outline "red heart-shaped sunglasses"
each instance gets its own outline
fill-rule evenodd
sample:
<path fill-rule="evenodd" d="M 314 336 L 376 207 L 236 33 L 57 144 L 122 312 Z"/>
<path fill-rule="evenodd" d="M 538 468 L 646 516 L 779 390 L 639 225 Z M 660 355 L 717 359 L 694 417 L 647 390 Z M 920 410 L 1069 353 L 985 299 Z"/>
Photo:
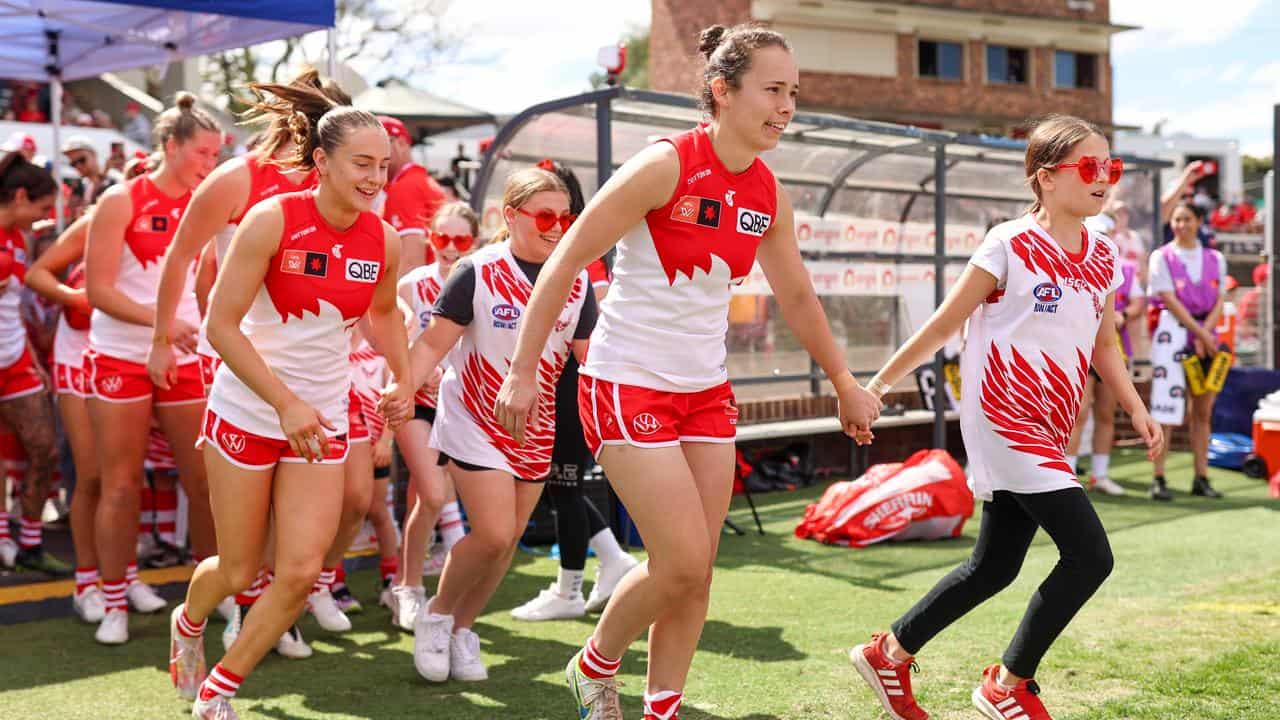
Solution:
<path fill-rule="evenodd" d="M 435 231 L 431 231 L 431 243 L 438 249 L 442 250 L 450 244 L 452 244 L 461 252 L 465 252 L 471 248 L 474 242 L 474 236 L 470 234 L 458 235 L 453 235 L 445 234 Z"/>
<path fill-rule="evenodd" d="M 535 213 L 522 209 L 515 210 L 521 214 L 534 218 L 535 224 L 539 232 L 549 232 L 558 222 L 562 232 L 566 232 L 578 216 L 568 212 L 558 215 L 553 210 L 547 209 L 540 210 Z"/>
<path fill-rule="evenodd" d="M 1046 168 L 1052 170 L 1076 168 L 1082 181 L 1087 184 L 1092 184 L 1099 178 L 1100 174 L 1105 174 L 1106 182 L 1111 185 L 1117 184 L 1123 175 L 1124 167 L 1123 159 L 1117 158 L 1109 158 L 1102 161 L 1093 156 L 1082 156 L 1076 163 L 1066 163 L 1050 166 Z"/>

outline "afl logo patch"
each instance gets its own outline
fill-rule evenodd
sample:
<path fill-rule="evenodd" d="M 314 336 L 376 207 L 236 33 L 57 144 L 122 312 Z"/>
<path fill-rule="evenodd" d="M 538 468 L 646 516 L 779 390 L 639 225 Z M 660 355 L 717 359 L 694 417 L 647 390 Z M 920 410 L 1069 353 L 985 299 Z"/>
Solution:
<path fill-rule="evenodd" d="M 671 220 L 713 228 L 718 228 L 720 223 L 721 203 L 717 200 L 691 195 L 684 195 L 674 206 L 670 216 Z"/>
<path fill-rule="evenodd" d="M 737 229 L 741 233 L 757 237 L 761 236 L 770 228 L 771 216 L 760 212 L 743 207 L 738 209 L 737 224 Z"/>
<path fill-rule="evenodd" d="M 1058 303 L 1062 297 L 1062 291 L 1059 286 L 1051 283 L 1042 283 L 1033 288 L 1033 296 L 1035 300 L 1033 311 L 1037 313 L 1055 314 L 1058 309 Z"/>
<path fill-rule="evenodd" d="M 347 258 L 345 267 L 347 279 L 355 282 L 368 283 L 376 283 L 378 279 L 380 265 L 377 261 L 362 260 L 354 258 Z"/>
<path fill-rule="evenodd" d="M 639 435 L 651 435 L 656 432 L 661 428 L 661 422 L 651 413 L 646 412 L 638 415 L 633 418 L 632 423 L 633 430 Z"/>
<path fill-rule="evenodd" d="M 322 252 L 316 252 L 297 250 L 286 250 L 281 254 L 280 271 L 289 274 L 306 275 L 324 278 L 327 274 L 328 255 Z"/>
<path fill-rule="evenodd" d="M 502 304 L 492 307 L 491 312 L 494 319 L 493 324 L 494 328 L 510 329 L 514 329 L 521 314 L 521 310 L 516 306 L 509 304 Z"/>

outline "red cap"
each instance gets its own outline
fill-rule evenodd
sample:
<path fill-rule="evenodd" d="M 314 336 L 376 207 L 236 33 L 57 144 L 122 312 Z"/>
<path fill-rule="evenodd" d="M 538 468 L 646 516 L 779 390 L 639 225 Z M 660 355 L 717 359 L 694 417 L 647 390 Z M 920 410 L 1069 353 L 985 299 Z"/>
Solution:
<path fill-rule="evenodd" d="M 1252 278 L 1254 286 L 1261 286 L 1269 279 L 1270 267 L 1266 262 L 1255 266 L 1252 272 Z"/>
<path fill-rule="evenodd" d="M 36 152 L 36 143 L 34 137 L 28 133 L 20 132 L 13 132 L 5 142 L 2 149 L 7 152 L 25 151 L 32 153 Z"/>
<path fill-rule="evenodd" d="M 396 118 L 388 116 L 379 116 L 378 118 L 390 138 L 403 138 L 407 141 L 411 141 L 411 137 L 409 131 L 402 121 Z"/>
<path fill-rule="evenodd" d="M 130 101 L 126 103 L 125 108 L 126 111 L 141 111 L 141 106 L 138 102 L 134 101 Z"/>

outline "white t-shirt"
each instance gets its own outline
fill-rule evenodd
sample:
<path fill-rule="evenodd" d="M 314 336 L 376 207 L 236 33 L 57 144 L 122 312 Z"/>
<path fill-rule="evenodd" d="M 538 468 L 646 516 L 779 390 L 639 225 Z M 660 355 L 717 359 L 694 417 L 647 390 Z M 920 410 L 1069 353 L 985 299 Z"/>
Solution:
<path fill-rule="evenodd" d="M 1154 296 L 1162 292 L 1174 292 L 1175 290 L 1170 271 L 1162 248 L 1151 254 L 1148 265 L 1149 275 L 1149 294 Z M 1185 249 L 1174 245 L 1173 248 L 1176 255 L 1186 268 L 1189 281 L 1200 284 L 1202 275 L 1203 251 L 1200 246 L 1189 249 Z M 1226 289 L 1227 262 L 1219 251 L 1210 249 L 1210 252 L 1216 256 L 1218 268 L 1218 283 L 1221 293 L 1225 294 Z"/>
<path fill-rule="evenodd" d="M 1107 298 L 1124 281 L 1113 242 L 1082 227 L 1082 251 L 1070 256 L 1029 214 L 992 228 L 969 262 L 997 277 L 997 290 L 971 315 L 962 360 L 961 426 L 969 461 L 970 480 L 976 496 L 988 501 L 995 490 L 1036 493 L 1080 486 L 1073 469 L 1065 460 L 1065 451 L 1081 402 L 1094 345 Z"/>

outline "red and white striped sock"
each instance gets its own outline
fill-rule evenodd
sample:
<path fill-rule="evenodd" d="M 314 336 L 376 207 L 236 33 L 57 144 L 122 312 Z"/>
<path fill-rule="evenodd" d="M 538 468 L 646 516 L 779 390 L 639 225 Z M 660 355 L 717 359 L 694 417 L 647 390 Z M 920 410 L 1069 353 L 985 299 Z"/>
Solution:
<path fill-rule="evenodd" d="M 138 567 L 136 561 L 128 564 L 126 568 L 126 582 L 130 586 L 140 581 L 138 573 Z"/>
<path fill-rule="evenodd" d="M 236 604 L 244 606 L 251 606 L 261 594 L 267 583 L 268 572 L 265 567 L 260 569 L 258 573 L 250 587 L 244 591 L 236 595 Z"/>
<path fill-rule="evenodd" d="M 398 570 L 398 557 L 382 557 L 379 564 L 381 578 L 385 581 L 393 580 Z"/>
<path fill-rule="evenodd" d="M 199 689 L 199 699 L 206 702 L 212 700 L 217 695 L 221 695 L 229 699 L 234 697 L 240 685 L 244 681 L 242 677 L 227 669 L 219 662 L 209 673 Z"/>
<path fill-rule="evenodd" d="M 104 578 L 102 583 L 105 602 L 105 606 L 107 611 L 119 610 L 127 612 L 128 608 L 125 594 L 128 586 L 127 581 L 123 579 L 115 580 L 109 580 Z"/>
<path fill-rule="evenodd" d="M 458 502 L 454 501 L 444 505 L 439 516 L 438 525 L 446 551 L 450 549 L 466 535 Z"/>
<path fill-rule="evenodd" d="M 313 586 L 312 592 L 329 592 L 334 582 L 336 575 L 336 568 L 323 568 Z"/>
<path fill-rule="evenodd" d="M 0 540 L 8 540 L 12 541 L 11 535 L 9 514 L 0 507 Z M 0 506 L 2 506 L 3 494 L 3 487 L 0 485 Z"/>
<path fill-rule="evenodd" d="M 20 529 L 19 544 L 21 548 L 26 549 L 40 546 L 42 543 L 42 524 L 40 518 L 30 518 L 24 515 L 20 518 Z"/>
<path fill-rule="evenodd" d="M 91 587 L 96 587 L 100 579 L 97 567 L 75 568 L 75 581 L 76 585 L 75 590 L 76 595 L 80 595 L 86 590 Z"/>
<path fill-rule="evenodd" d="M 203 635 L 207 620 L 203 620 L 198 623 L 191 620 L 187 614 L 185 604 L 177 620 L 176 627 L 179 634 L 185 637 L 192 638 L 197 638 Z"/>
<path fill-rule="evenodd" d="M 644 708 L 643 715 L 644 720 L 677 720 L 679 711 L 683 698 L 683 693 L 668 690 L 658 692 L 653 694 L 645 693 L 643 697 Z"/>
<path fill-rule="evenodd" d="M 334 585 L 335 587 L 345 585 L 346 577 L 345 566 L 341 563 L 336 570 Z"/>
<path fill-rule="evenodd" d="M 580 658 L 579 666 L 582 673 L 587 676 L 594 679 L 603 679 L 615 677 L 621 663 L 621 658 L 615 659 L 609 659 L 599 652 L 592 637 L 585 646 Z"/>

